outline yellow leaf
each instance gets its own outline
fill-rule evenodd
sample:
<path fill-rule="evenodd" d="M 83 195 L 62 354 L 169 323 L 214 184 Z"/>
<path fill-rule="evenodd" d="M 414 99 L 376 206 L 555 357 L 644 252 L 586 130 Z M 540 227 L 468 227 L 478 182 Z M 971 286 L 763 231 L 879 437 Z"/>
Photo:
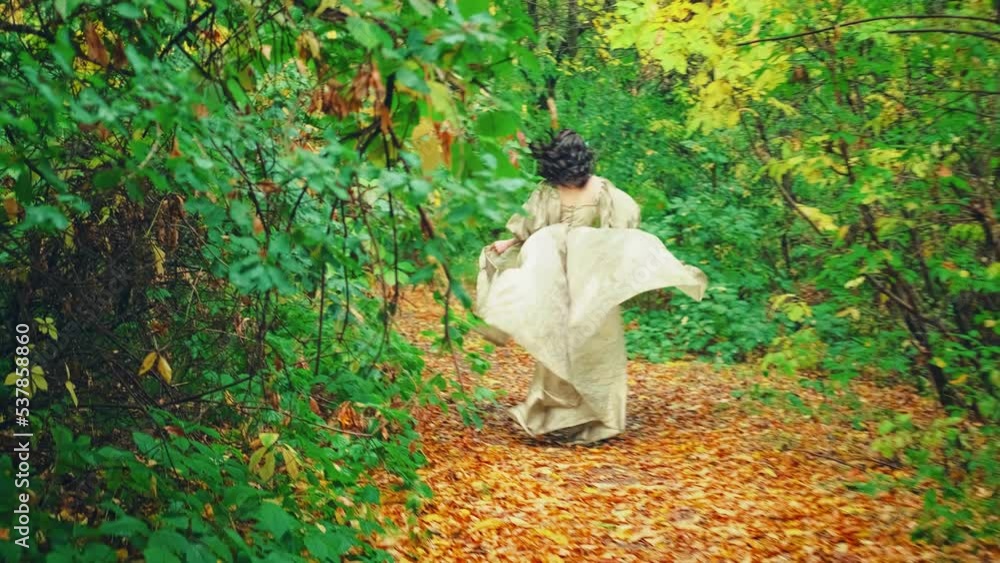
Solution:
<path fill-rule="evenodd" d="M 76 250 L 75 241 L 75 230 L 71 224 L 66 230 L 64 236 L 64 245 L 70 250 Z"/>
<path fill-rule="evenodd" d="M 934 357 L 931 363 L 932 363 L 942 369 L 947 367 L 947 364 L 944 360 L 939 357 Z"/>
<path fill-rule="evenodd" d="M 803 215 L 809 219 L 819 230 L 836 231 L 840 228 L 835 223 L 832 217 L 824 213 L 817 208 L 803 205 L 798 205 L 796 206 Z"/>
<path fill-rule="evenodd" d="M 157 370 L 166 383 L 170 385 L 172 378 L 172 371 L 171 367 L 165 358 L 159 355 L 159 359 L 157 365 Z"/>
<path fill-rule="evenodd" d="M 501 519 L 495 518 L 487 518 L 477 522 L 471 526 L 471 530 L 476 531 L 486 529 L 491 529 L 500 527 L 504 525 L 505 521 Z"/>
<path fill-rule="evenodd" d="M 413 145 L 421 159 L 421 167 L 424 172 L 430 172 L 434 170 L 444 162 L 443 150 L 435 132 L 434 123 L 431 119 L 425 117 L 420 119 L 413 131 L 411 137 Z"/>
<path fill-rule="evenodd" d="M 48 387 L 47 383 L 43 376 L 38 373 L 32 373 L 32 380 L 37 388 L 43 391 L 47 391 Z"/>
<path fill-rule="evenodd" d="M 249 460 L 248 465 L 254 472 L 258 472 L 259 468 L 260 462 L 267 450 L 264 446 L 255 450 L 252 454 Z"/>
<path fill-rule="evenodd" d="M 799 114 L 798 110 L 794 107 L 778 100 L 774 98 L 768 98 L 767 102 L 771 105 L 780 110 L 789 116 L 795 116 Z"/>
<path fill-rule="evenodd" d="M 624 525 L 616 528 L 611 534 L 614 538 L 624 541 L 628 541 L 629 537 L 633 534 L 632 533 L 633 526 L 629 525 Z"/>
<path fill-rule="evenodd" d="M 296 45 L 299 50 L 300 58 L 305 60 L 312 59 L 319 59 L 321 51 L 318 39 L 312 31 L 304 31 L 296 40 Z"/>
<path fill-rule="evenodd" d="M 444 119 L 453 124 L 458 124 L 460 121 L 454 102 L 455 96 L 447 85 L 437 81 L 432 80 L 428 82 L 430 104 L 434 111 Z"/>
<path fill-rule="evenodd" d="M 959 376 L 952 380 L 949 382 L 955 385 L 960 385 L 966 382 L 968 378 L 968 374 L 963 373 L 959 375 Z"/>
<path fill-rule="evenodd" d="M 142 375 L 149 371 L 153 366 L 156 361 L 157 357 L 157 352 L 149 352 L 145 357 L 143 361 L 140 369 L 137 375 Z"/>
<path fill-rule="evenodd" d="M 283 456 L 285 463 L 286 470 L 292 479 L 298 479 L 300 473 L 299 466 L 294 450 L 287 446 L 285 446 Z"/>
<path fill-rule="evenodd" d="M 849 281 L 844 284 L 844 287 L 848 289 L 852 289 L 861 285 L 865 280 L 865 276 L 860 276 Z"/>
<path fill-rule="evenodd" d="M 993 279 L 1000 276 L 1000 262 L 993 262 L 987 267 L 986 271 L 988 279 Z"/>
<path fill-rule="evenodd" d="M 154 259 L 154 268 L 157 275 L 165 275 L 164 261 L 166 256 L 165 253 L 159 246 L 152 242 L 150 244 Z"/>
<path fill-rule="evenodd" d="M 341 0 L 321 0 L 320 4 L 314 12 L 313 16 L 316 17 L 320 16 L 323 12 L 337 8 Z"/>
<path fill-rule="evenodd" d="M 12 372 L 7 375 L 7 376 L 5 380 L 4 385 L 14 385 L 19 378 L 16 372 Z"/>
<path fill-rule="evenodd" d="M 860 319 L 861 315 L 860 311 L 856 307 L 851 307 L 838 312 L 835 316 L 840 318 L 842 317 L 849 316 L 856 321 Z"/>
<path fill-rule="evenodd" d="M 569 545 L 569 539 L 564 535 L 560 533 L 544 528 L 540 528 L 535 530 L 539 534 L 550 539 L 559 545 L 564 546 Z"/>
<path fill-rule="evenodd" d="M 74 404 L 74 406 L 78 407 L 78 400 L 77 396 L 75 392 L 75 385 L 69 380 L 65 381 L 65 386 L 71 397 Z"/>
<path fill-rule="evenodd" d="M 273 452 L 270 452 L 265 455 L 263 464 L 260 469 L 259 475 L 263 481 L 267 481 L 271 479 L 274 473 L 276 460 Z"/>
<path fill-rule="evenodd" d="M 261 443 L 265 448 L 269 447 L 275 443 L 279 437 L 279 433 L 260 433 L 259 436 Z"/>

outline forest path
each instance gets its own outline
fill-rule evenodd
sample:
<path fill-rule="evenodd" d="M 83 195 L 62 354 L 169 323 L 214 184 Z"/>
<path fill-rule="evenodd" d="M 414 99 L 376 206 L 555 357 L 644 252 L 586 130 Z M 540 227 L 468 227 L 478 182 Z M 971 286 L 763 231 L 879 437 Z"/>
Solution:
<path fill-rule="evenodd" d="M 874 429 L 853 430 L 833 403 L 822 415 L 808 416 L 748 398 L 734 399 L 733 390 L 749 390 L 755 383 L 797 390 L 806 404 L 819 408 L 820 397 L 804 395 L 793 381 L 780 382 L 699 363 L 652 364 L 638 360 L 629 363 L 628 429 L 625 434 L 595 446 L 569 446 L 527 436 L 504 410 L 524 398 L 534 360 L 514 344 L 486 354 L 493 367 L 484 378 L 467 373 L 465 379 L 508 394 L 485 411 L 483 429 L 464 428 L 457 414 L 425 409 L 417 414 L 429 465 L 421 472 L 435 493 L 421 511 L 424 539 L 408 540 L 403 533 L 383 545 L 401 561 L 879 561 L 981 560 L 960 548 L 938 548 L 915 544 L 909 538 L 922 499 L 909 493 L 882 493 L 876 498 L 850 489 L 847 484 L 875 472 L 893 472 L 893 468 L 878 463 L 868 449 Z M 441 310 L 427 292 L 409 293 L 397 328 L 426 351 L 427 373 L 455 373 L 452 355 L 435 355 L 422 331 L 439 330 Z M 872 406 L 890 406 L 929 416 L 934 405 L 903 392 L 861 385 L 861 399 Z M 484 343 L 476 337 L 470 347 L 481 349 Z"/>

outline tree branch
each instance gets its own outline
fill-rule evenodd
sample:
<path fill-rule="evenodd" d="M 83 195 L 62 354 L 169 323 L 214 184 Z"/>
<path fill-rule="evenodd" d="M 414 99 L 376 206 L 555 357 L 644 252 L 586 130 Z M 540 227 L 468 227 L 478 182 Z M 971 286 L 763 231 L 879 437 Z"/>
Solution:
<path fill-rule="evenodd" d="M 832 25 L 827 27 L 815 29 L 788 35 L 757 39 L 738 43 L 735 46 L 746 46 L 761 43 L 779 41 L 819 34 L 837 29 L 876 21 L 913 19 L 917 20 L 930 19 L 948 19 L 977 21 L 1000 25 L 1000 21 L 982 17 L 954 15 L 900 15 L 896 16 L 886 16 L 867 18 Z"/>
<path fill-rule="evenodd" d="M 13 33 L 34 35 L 42 38 L 50 42 L 54 42 L 54 37 L 46 31 L 20 24 L 12 23 L 5 21 L 0 21 L 0 31 Z"/>
<path fill-rule="evenodd" d="M 981 38 L 986 40 L 1000 43 L 1000 36 L 989 33 L 939 28 L 926 28 L 924 29 L 890 30 L 887 32 L 891 34 L 909 34 L 932 33 L 941 33 L 961 35 L 971 36 Z"/>
<path fill-rule="evenodd" d="M 189 33 L 202 21 L 207 17 L 215 12 L 215 6 L 211 6 L 190 22 L 177 34 L 173 37 L 161 51 L 158 56 L 161 59 Z"/>
<path fill-rule="evenodd" d="M 166 407 L 184 403 L 193 402 L 203 398 L 204 397 L 242 384 L 256 377 L 252 374 L 245 377 L 221 386 L 206 391 L 191 395 L 167 402 L 158 406 Z"/>

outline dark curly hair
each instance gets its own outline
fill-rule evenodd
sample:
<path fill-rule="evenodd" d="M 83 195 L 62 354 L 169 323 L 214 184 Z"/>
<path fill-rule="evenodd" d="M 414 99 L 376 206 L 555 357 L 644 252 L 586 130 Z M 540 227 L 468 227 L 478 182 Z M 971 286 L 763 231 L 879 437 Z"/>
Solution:
<path fill-rule="evenodd" d="M 532 143 L 530 149 L 533 157 L 538 163 L 538 174 L 553 186 L 564 186 L 583 187 L 593 174 L 594 170 L 594 154 L 587 146 L 582 137 L 574 131 L 569 129 L 564 129 L 552 136 L 548 143 Z"/>

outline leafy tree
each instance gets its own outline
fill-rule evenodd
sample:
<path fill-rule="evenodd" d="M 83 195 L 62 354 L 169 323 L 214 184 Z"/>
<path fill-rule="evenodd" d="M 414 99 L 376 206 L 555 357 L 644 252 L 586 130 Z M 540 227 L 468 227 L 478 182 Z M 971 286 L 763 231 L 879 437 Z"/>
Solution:
<path fill-rule="evenodd" d="M 996 503 L 974 491 L 997 487 L 996 431 L 1000 376 L 996 366 L 998 335 L 996 324 L 998 257 L 996 214 L 997 173 L 997 15 L 991 3 L 836 1 L 807 3 L 749 0 L 728 2 L 620 2 L 604 35 L 614 48 L 634 48 L 645 63 L 658 66 L 683 112 L 688 138 L 729 157 L 710 163 L 714 171 L 781 207 L 776 226 L 762 226 L 755 256 L 781 256 L 791 287 L 773 301 L 773 309 L 787 320 L 761 367 L 790 372 L 821 366 L 832 384 L 843 384 L 864 373 L 892 372 L 913 385 L 930 388 L 947 414 L 941 424 L 924 430 L 886 420 L 877 447 L 887 455 L 904 457 L 920 470 L 912 484 L 929 484 L 927 526 L 917 532 L 956 540 L 964 534 L 995 534 Z M 756 207 L 729 200 L 740 209 L 720 209 L 726 217 Z"/>
<path fill-rule="evenodd" d="M 398 488 L 412 510 L 430 493 L 415 471 L 424 462 L 409 412 L 412 405 L 469 397 L 473 389 L 440 376 L 424 381 L 420 354 L 390 328 L 404 286 L 444 276 L 443 301 L 466 298 L 449 267 L 452 254 L 467 251 L 468 239 L 448 234 L 477 220 L 497 221 L 508 209 L 495 200 L 525 185 L 515 160 L 518 100 L 490 90 L 494 80 L 516 71 L 509 54 L 532 58 L 516 41 L 530 31 L 517 2 L 255 1 L 62 1 L 51 3 L 13 2 L 0 7 L 2 167 L 2 303 L 8 338 L 17 323 L 32 323 L 33 496 L 34 517 L 28 553 L 5 541 L 4 558 L 45 553 L 49 561 L 97 561 L 142 555 L 149 560 L 384 560 L 369 540 L 385 528 L 375 509 L 383 492 Z M 450 307 L 444 321 L 443 345 L 459 345 L 465 323 Z M 16 498 L 5 460 L 4 504 Z"/>

